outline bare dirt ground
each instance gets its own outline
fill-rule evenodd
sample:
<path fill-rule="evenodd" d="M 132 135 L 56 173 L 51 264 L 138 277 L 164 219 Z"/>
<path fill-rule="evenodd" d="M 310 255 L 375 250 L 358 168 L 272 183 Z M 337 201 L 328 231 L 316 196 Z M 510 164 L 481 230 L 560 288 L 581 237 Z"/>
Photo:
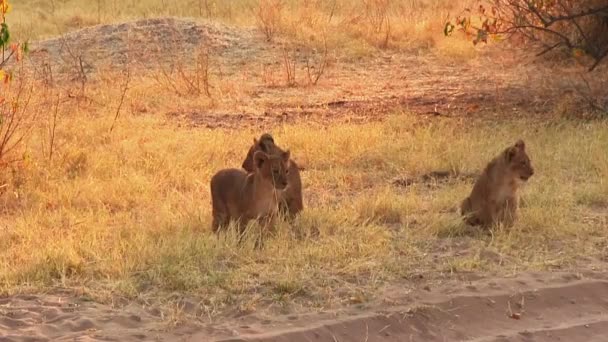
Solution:
<path fill-rule="evenodd" d="M 385 309 L 377 308 L 373 311 L 360 314 L 352 313 L 354 317 L 338 320 L 328 320 L 311 324 L 293 323 L 287 328 L 280 328 L 275 331 L 260 333 L 252 333 L 236 338 L 228 338 L 223 341 L 440 341 L 554 341 L 558 340 L 579 341 L 599 341 L 608 327 L 608 301 L 601 298 L 608 288 L 606 280 L 590 278 L 582 280 L 575 274 L 552 274 L 532 273 L 509 279 L 487 279 L 457 284 L 451 283 L 444 284 L 437 289 L 431 288 L 420 291 L 414 290 L 405 298 L 386 297 L 385 302 L 404 300 L 415 304 Z M 403 289 L 394 292 L 403 295 Z"/>
<path fill-rule="evenodd" d="M 190 63 L 185 53 L 202 47 L 208 50 L 214 64 L 214 77 L 218 84 L 236 82 L 243 86 L 235 94 L 208 107 L 189 102 L 181 103 L 175 108 L 161 106 L 155 109 L 169 119 L 197 127 L 237 129 L 244 126 L 267 127 L 302 120 L 332 123 L 382 120 L 386 114 L 403 109 L 422 115 L 464 118 L 479 116 L 495 118 L 494 114 L 508 111 L 516 116 L 523 111 L 545 115 L 562 92 L 552 92 L 556 80 L 549 80 L 550 68 L 545 70 L 532 60 L 520 61 L 513 56 L 482 56 L 476 60 L 456 62 L 433 54 L 382 53 L 360 60 L 334 55 L 319 85 L 288 87 L 282 85 L 281 44 L 264 44 L 255 31 L 231 28 L 220 25 L 167 18 L 93 27 L 34 44 L 30 60 L 40 78 L 53 78 L 76 82 L 82 69 L 92 81 L 111 64 L 114 69 L 132 68 L 133 73 L 144 73 L 151 68 L 174 68 L 176 63 Z M 411 279 L 384 289 L 382 299 L 337 310 L 287 315 L 264 313 L 238 314 L 211 321 L 205 317 L 203 304 L 182 299 L 175 311 L 187 314 L 179 320 L 162 313 L 144 298 L 134 302 L 96 303 L 74 290 L 54 290 L 47 294 L 24 294 L 0 298 L 0 341 L 136 341 L 140 340 L 225 341 L 601 341 L 608 333 L 608 273 L 599 266 L 593 272 L 569 273 L 527 273 L 508 278 L 470 275 L 435 279 Z M 275 74 L 275 81 L 269 81 L 267 67 Z M 301 55 L 299 63 L 303 63 L 306 53 L 300 46 Z"/>
<path fill-rule="evenodd" d="M 383 298 L 371 304 L 348 307 L 341 310 L 299 315 L 269 316 L 250 315 L 226 318 L 210 323 L 203 323 L 192 320 L 173 327 L 153 308 L 142 303 L 112 306 L 99 304 L 61 292 L 39 295 L 19 295 L 0 299 L 0 329 L 3 341 L 134 341 L 147 340 L 198 341 L 289 341 L 293 342 L 306 341 L 603 341 L 608 331 L 608 300 L 605 295 L 608 290 L 608 273 L 593 272 L 577 273 L 539 273 L 522 274 L 507 278 L 485 278 L 474 280 L 453 280 L 437 283 L 423 281 L 395 286 L 385 289 Z M 184 310 L 193 309 L 193 303 L 184 302 Z"/>
<path fill-rule="evenodd" d="M 116 25 L 104 25 L 88 28 L 57 38 L 33 44 L 30 60 L 40 78 L 66 78 L 78 82 L 84 75 L 90 82 L 105 71 L 129 70 L 137 74 L 173 74 L 183 65 L 191 65 L 200 51 L 208 52 L 211 92 L 216 94 L 213 106 L 202 106 L 191 103 L 169 108 L 158 108 L 170 119 L 183 121 L 187 125 L 215 128 L 264 127 L 301 121 L 362 122 L 382 119 L 388 113 L 405 110 L 418 114 L 452 117 L 491 117 L 507 112 L 511 118 L 530 113 L 545 114 L 554 106 L 556 99 L 562 98 L 578 85 L 576 72 L 565 72 L 565 76 L 553 77 L 552 68 L 521 52 L 516 54 L 486 49 L 478 58 L 467 60 L 446 57 L 431 51 L 414 51 L 410 53 L 376 52 L 372 57 L 358 58 L 329 52 L 325 58 L 321 52 L 287 41 L 267 44 L 256 30 L 227 27 L 219 24 L 168 18 L 142 20 Z M 318 68 L 324 57 L 328 63 L 317 85 L 309 87 L 305 65 L 308 60 Z M 286 86 L 283 48 L 287 51 L 296 64 L 296 86 Z"/>

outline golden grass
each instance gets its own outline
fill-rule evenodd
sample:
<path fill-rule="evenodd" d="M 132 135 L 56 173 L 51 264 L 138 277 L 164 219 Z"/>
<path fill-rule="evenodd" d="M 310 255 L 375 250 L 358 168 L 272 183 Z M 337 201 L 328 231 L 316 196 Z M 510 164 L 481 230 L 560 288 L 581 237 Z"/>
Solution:
<path fill-rule="evenodd" d="M 7 19 L 16 37 L 22 40 L 47 38 L 92 25 L 112 23 L 135 19 L 165 16 L 192 17 L 223 22 L 240 26 L 254 27 L 259 24 L 258 14 L 265 3 L 282 3 L 280 14 L 271 16 L 276 20 L 277 36 L 292 38 L 300 44 L 322 49 L 326 41 L 330 49 L 344 49 L 351 54 L 356 53 L 366 55 L 380 49 L 391 49 L 413 51 L 427 51 L 443 41 L 443 25 L 449 14 L 454 15 L 465 5 L 465 1 L 451 2 L 435 0 L 361 0 L 355 1 L 339 0 L 333 1 L 315 0 L 299 1 L 295 0 L 273 1 L 242 0 L 224 1 L 207 0 L 193 1 L 180 0 L 168 2 L 164 0 L 130 1 L 122 2 L 106 0 L 79 0 L 45 1 L 23 0 L 14 2 L 14 10 Z M 464 52 L 460 45 L 472 45 L 457 38 L 451 38 L 452 42 L 442 47 L 444 52 L 454 49 L 460 57 Z"/>
<path fill-rule="evenodd" d="M 326 126 L 311 123 L 276 127 L 273 133 L 280 144 L 291 149 L 296 158 L 307 160 L 304 176 L 306 209 L 293 225 L 283 222 L 263 250 L 254 250 L 251 242 L 239 248 L 233 235 L 218 240 L 210 231 L 209 179 L 218 169 L 239 166 L 253 137 L 262 133 L 256 130 L 230 131 L 180 127 L 155 114 L 147 116 L 125 115 L 112 133 L 108 132 L 113 112 L 101 109 L 71 107 L 62 115 L 57 132 L 58 148 L 52 161 L 41 154 L 42 130 L 36 130 L 28 143 L 28 159 L 3 175 L 6 185 L 0 198 L 4 212 L 0 233 L 0 282 L 4 293 L 55 286 L 77 287 L 99 300 L 118 295 L 136 297 L 181 291 L 205 299 L 212 316 L 231 304 L 248 311 L 265 300 L 330 306 L 369 293 L 385 282 L 416 272 L 501 271 L 573 266 L 583 251 L 589 258 L 601 254 L 606 238 L 608 159 L 608 132 L 606 123 L 582 124 L 568 121 L 537 123 L 530 121 L 496 124 L 482 123 L 458 124 L 452 120 L 419 122 L 406 113 L 397 113 L 381 123 Z M 526 140 L 537 172 L 523 192 L 524 202 L 519 223 L 511 230 L 496 229 L 490 235 L 464 228 L 455 210 L 472 185 L 456 180 L 438 184 L 415 184 L 405 189 L 390 184 L 394 176 L 417 176 L 433 170 L 446 169 L 467 172 L 479 171 L 490 158 L 521 136 Z M 504 257 L 500 265 L 482 256 L 487 248 Z M 464 240 L 467 248 L 457 246 Z"/>
<path fill-rule="evenodd" d="M 162 115 L 171 109 L 195 107 L 237 106 L 250 96 L 248 86 L 230 79 L 219 84 L 213 99 L 178 97 L 150 84 L 150 74 L 133 80 L 123 112 L 113 132 L 109 132 L 121 92 L 111 74 L 87 85 L 87 96 L 97 100 L 71 99 L 61 106 L 54 157 L 50 160 L 41 148 L 46 142 L 49 94 L 36 88 L 32 109 L 38 111 L 40 120 L 26 144 L 24 160 L 2 171 L 0 193 L 0 291 L 7 293 L 61 286 L 79 289 L 99 301 L 119 295 L 134 298 L 161 296 L 177 291 L 202 299 L 208 315 L 212 317 L 234 306 L 246 312 L 267 301 L 329 307 L 348 301 L 361 301 L 385 283 L 416 273 L 432 274 L 467 271 L 508 273 L 519 270 L 574 266 L 582 255 L 592 258 L 605 254 L 608 201 L 608 125 L 605 121 L 586 124 L 560 119 L 544 123 L 527 120 L 500 123 L 474 122 L 464 124 L 455 119 L 419 121 L 407 113 L 396 113 L 380 123 L 327 125 L 312 122 L 275 127 L 272 133 L 281 146 L 290 148 L 296 160 L 304 160 L 305 212 L 291 225 L 283 221 L 263 250 L 254 250 L 251 241 L 239 247 L 233 235 L 218 239 L 210 232 L 209 178 L 220 168 L 239 167 L 253 137 L 263 132 L 249 128 L 241 131 L 184 127 Z M 391 25 L 388 41 L 385 25 L 374 31 L 372 19 L 359 16 L 363 2 L 337 1 L 335 9 L 323 1 L 288 1 L 279 33 L 313 46 L 321 46 L 323 34 L 332 48 L 343 48 L 353 56 L 384 48 L 426 52 L 433 48 L 440 53 L 460 59 L 474 58 L 476 52 L 436 40 L 447 12 L 455 9 L 441 1 L 401 1 L 393 1 L 387 10 Z M 417 183 L 405 188 L 392 185 L 392 179 L 399 176 L 415 177 L 434 170 L 478 172 L 493 156 L 520 137 L 525 139 L 537 172 L 523 192 L 521 218 L 511 230 L 497 228 L 489 234 L 465 228 L 455 210 L 473 184 L 456 179 L 443 183 Z M 198 2 L 178 1 L 166 8 L 161 0 L 128 2 L 77 0 L 38 2 L 24 0 L 14 4 L 11 22 L 19 37 L 42 38 L 86 25 L 150 16 L 207 14 L 206 8 L 198 13 Z M 256 1 L 211 1 L 209 18 L 249 26 L 256 25 L 251 13 L 243 10 L 256 5 Z M 487 250 L 500 256 L 500 262 L 487 257 Z M 297 93 L 293 98 L 302 99 L 307 93 Z"/>

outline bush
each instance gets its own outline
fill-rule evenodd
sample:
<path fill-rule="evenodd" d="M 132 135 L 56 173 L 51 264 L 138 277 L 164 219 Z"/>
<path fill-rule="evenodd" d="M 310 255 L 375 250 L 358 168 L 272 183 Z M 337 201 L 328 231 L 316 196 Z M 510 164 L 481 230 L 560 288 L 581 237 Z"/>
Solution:
<path fill-rule="evenodd" d="M 26 86 L 25 79 L 20 79 L 19 82 L 13 82 L 13 72 L 5 67 L 11 60 L 21 61 L 23 54 L 27 52 L 28 47 L 27 43 L 23 44 L 11 43 L 11 36 L 9 28 L 6 22 L 6 16 L 10 11 L 11 7 L 8 0 L 0 0 L 0 14 L 1 18 L 0 29 L 0 48 L 2 55 L 0 62 L 0 156 L 0 162 L 5 163 L 9 162 L 7 155 L 21 144 L 25 137 L 29 132 L 32 126 L 31 115 L 27 109 L 31 93 L 31 89 Z"/>
<path fill-rule="evenodd" d="M 489 38 L 500 39 L 516 35 L 540 44 L 542 48 L 538 54 L 541 55 L 557 48 L 565 48 L 570 51 L 572 56 L 579 58 L 588 57 L 590 71 L 594 70 L 608 56 L 608 5 L 605 0 L 482 0 L 476 2 L 476 10 L 467 9 L 453 21 L 447 21 L 444 30 L 445 35 L 450 35 L 456 28 L 472 39 L 474 44 L 482 42 L 487 43 Z"/>

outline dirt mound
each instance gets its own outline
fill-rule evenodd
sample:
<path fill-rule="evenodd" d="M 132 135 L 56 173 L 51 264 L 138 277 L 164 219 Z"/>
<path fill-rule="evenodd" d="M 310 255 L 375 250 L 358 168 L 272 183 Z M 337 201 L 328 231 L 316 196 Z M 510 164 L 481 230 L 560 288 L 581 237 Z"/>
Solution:
<path fill-rule="evenodd" d="M 250 53 L 256 47 L 251 45 L 251 36 L 256 34 L 250 30 L 233 28 L 214 22 L 206 22 L 177 18 L 154 18 L 139 20 L 117 24 L 99 25 L 68 33 L 59 37 L 33 43 L 30 56 L 33 63 L 42 66 L 49 66 L 59 73 L 68 71 L 72 68 L 82 68 L 87 72 L 95 71 L 101 67 L 121 68 L 128 63 L 134 67 L 150 68 L 160 65 L 171 65 L 177 61 L 186 62 L 194 60 L 199 51 L 207 51 L 219 56 L 228 49 Z"/>

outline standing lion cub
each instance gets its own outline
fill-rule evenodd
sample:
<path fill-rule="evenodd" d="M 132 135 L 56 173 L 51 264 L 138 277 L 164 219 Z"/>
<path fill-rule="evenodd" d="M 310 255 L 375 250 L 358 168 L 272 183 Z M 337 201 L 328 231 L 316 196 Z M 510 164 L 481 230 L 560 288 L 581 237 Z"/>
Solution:
<path fill-rule="evenodd" d="M 222 228 L 228 225 L 230 221 L 236 221 L 240 233 L 242 235 L 247 224 L 250 220 L 257 219 L 263 227 L 271 224 L 278 210 L 278 200 L 288 183 L 287 177 L 290 154 L 288 150 L 278 155 L 269 155 L 262 151 L 256 151 L 252 158 L 253 172 L 249 173 L 239 169 L 224 169 L 218 172 L 212 177 L 210 184 L 212 203 L 212 229 L 216 233 Z"/>
<path fill-rule="evenodd" d="M 279 205 L 279 209 L 282 214 L 286 214 L 291 218 L 295 217 L 303 209 L 302 186 L 299 168 L 294 161 L 290 159 L 288 164 L 287 175 L 288 186 L 281 194 Z M 253 158 L 254 154 L 258 151 L 262 151 L 270 155 L 280 155 L 285 152 L 275 144 L 273 137 L 269 133 L 261 134 L 260 140 L 253 138 L 253 144 L 250 148 L 246 157 L 241 166 L 248 172 L 252 172 L 254 167 Z"/>
<path fill-rule="evenodd" d="M 491 161 L 477 180 L 470 195 L 461 204 L 461 213 L 465 218 L 466 223 L 472 225 L 480 225 L 486 227 L 499 223 L 508 226 L 512 225 L 517 216 L 518 202 L 517 189 L 535 173 L 525 149 L 525 144 L 523 140 L 518 140 L 514 145 L 509 147 Z"/>

